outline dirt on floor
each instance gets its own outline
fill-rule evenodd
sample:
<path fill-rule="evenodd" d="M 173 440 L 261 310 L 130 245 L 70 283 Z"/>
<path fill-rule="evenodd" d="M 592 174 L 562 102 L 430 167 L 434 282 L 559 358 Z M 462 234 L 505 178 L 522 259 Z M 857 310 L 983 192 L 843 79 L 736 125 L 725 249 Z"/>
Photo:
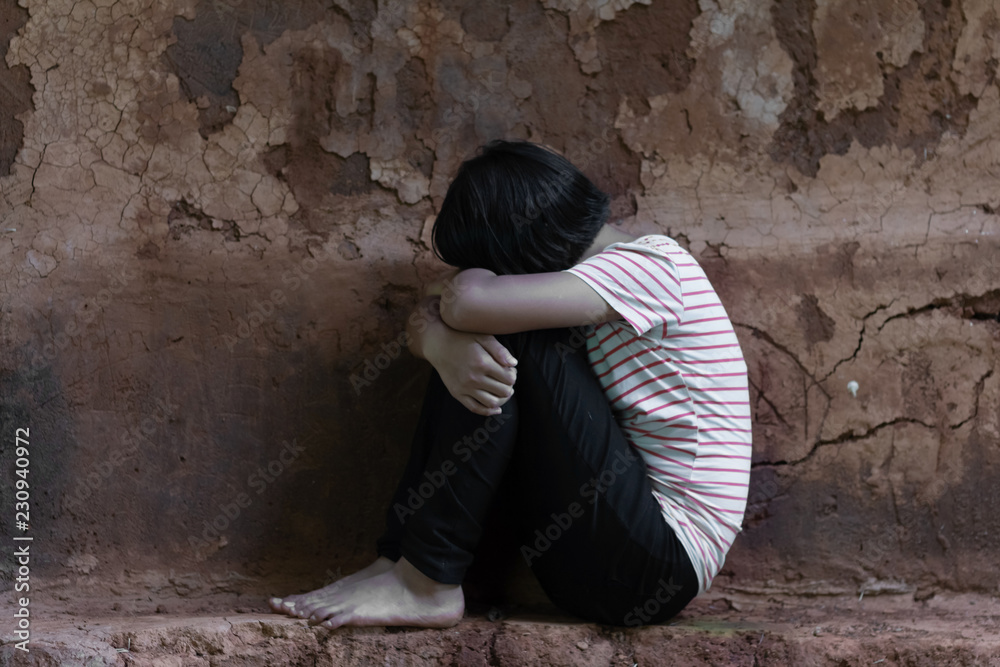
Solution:
<path fill-rule="evenodd" d="M 789 665 L 882 666 L 1000 665 L 1000 597 L 942 594 L 918 601 L 912 595 L 878 591 L 859 596 L 808 594 L 793 596 L 763 592 L 714 591 L 694 601 L 683 613 L 665 625 L 636 628 L 616 628 L 580 622 L 546 607 L 473 607 L 459 626 L 445 630 L 393 628 L 346 628 L 333 631 L 309 627 L 306 622 L 268 613 L 265 594 L 216 593 L 208 596 L 158 596 L 146 590 L 117 591 L 112 598 L 95 590 L 93 597 L 66 591 L 32 609 L 30 653 L 15 650 L 7 633 L 0 648 L 0 665 L 147 665 L 151 666 L 296 665 L 450 665 L 468 667 L 541 665 L 636 667 L 706 665 L 785 666 Z"/>

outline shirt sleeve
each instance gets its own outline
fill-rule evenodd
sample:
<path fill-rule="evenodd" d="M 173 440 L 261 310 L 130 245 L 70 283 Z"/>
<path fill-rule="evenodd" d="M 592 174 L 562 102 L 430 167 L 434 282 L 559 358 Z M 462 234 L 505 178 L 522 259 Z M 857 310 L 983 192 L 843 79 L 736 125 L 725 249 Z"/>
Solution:
<path fill-rule="evenodd" d="M 664 256 L 630 248 L 624 244 L 616 244 L 565 271 L 582 279 L 625 319 L 638 335 L 649 333 L 654 336 L 663 337 L 682 321 L 684 306 L 678 270 L 673 261 Z"/>

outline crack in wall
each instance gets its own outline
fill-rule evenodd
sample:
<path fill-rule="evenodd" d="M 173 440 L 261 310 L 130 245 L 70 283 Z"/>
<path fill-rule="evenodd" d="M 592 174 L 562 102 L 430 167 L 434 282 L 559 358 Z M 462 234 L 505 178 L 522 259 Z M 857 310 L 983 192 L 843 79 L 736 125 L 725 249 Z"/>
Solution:
<path fill-rule="evenodd" d="M 778 342 L 766 331 L 750 324 L 734 321 L 732 325 L 746 329 L 758 337 L 764 340 L 774 347 L 782 352 L 794 361 L 803 374 L 812 380 L 813 385 L 820 385 L 821 381 L 816 379 L 814 375 L 790 349 L 784 345 Z"/>
<path fill-rule="evenodd" d="M 270 241 L 265 235 L 258 232 L 244 232 L 235 220 L 226 220 L 212 217 L 206 214 L 199 208 L 185 199 L 181 199 L 173 203 L 167 217 L 167 222 L 170 232 L 170 238 L 176 241 L 196 229 L 223 233 L 225 240 L 238 242 L 247 237 L 256 237 L 261 238 L 270 243 Z M 154 252 L 158 255 L 158 250 Z"/>
<path fill-rule="evenodd" d="M 990 368 L 975 382 L 972 412 L 968 416 L 954 423 L 936 424 L 912 417 L 902 416 L 883 421 L 860 432 L 855 429 L 850 429 L 830 438 L 816 438 L 806 455 L 796 458 L 753 462 L 752 468 L 794 465 L 807 461 L 822 447 L 867 439 L 886 427 L 907 423 L 919 425 L 929 429 L 947 428 L 953 431 L 975 420 L 979 413 L 979 403 L 987 379 L 993 375 L 994 370 Z M 988 291 L 978 295 L 960 294 L 937 299 L 926 305 L 911 308 L 886 318 L 875 330 L 879 334 L 890 321 L 917 316 L 940 309 L 950 309 L 965 320 L 1000 321 L 1000 289 Z M 797 364 L 802 373 L 821 389 L 826 397 L 831 397 L 822 386 L 842 364 L 856 360 L 864 345 L 869 320 L 881 312 L 888 310 L 899 298 L 894 298 L 888 303 L 877 306 L 862 317 L 862 325 L 857 344 L 851 355 L 840 360 L 822 377 L 817 379 L 791 351 L 758 328 L 742 323 L 733 323 L 749 330 L 783 352 Z M 777 405 L 765 396 L 758 385 L 751 381 L 751 386 L 758 391 L 758 399 L 764 401 L 781 418 Z M 825 422 L 830 413 L 831 406 L 828 402 L 816 433 L 822 433 Z"/>
<path fill-rule="evenodd" d="M 860 433 L 853 430 L 847 431 L 831 439 L 818 439 L 805 456 L 792 460 L 760 461 L 752 464 L 751 469 L 799 465 L 811 459 L 821 447 L 859 441 L 869 438 L 885 428 L 901 424 L 916 424 L 932 430 L 937 430 L 936 426 L 914 418 L 906 417 L 899 417 L 894 419 L 878 424 Z"/>
<path fill-rule="evenodd" d="M 843 364 L 856 359 L 858 354 L 863 346 L 868 320 L 879 312 L 888 309 L 898 298 L 893 298 L 888 304 L 880 305 L 862 317 L 862 325 L 859 334 L 857 344 L 851 355 L 836 362 L 830 370 L 818 382 L 824 382 Z M 880 326 L 879 331 L 882 331 Z"/>
<path fill-rule="evenodd" d="M 985 382 L 993 375 L 994 369 L 990 368 L 986 373 L 979 378 L 975 385 L 974 391 L 975 395 L 972 413 L 965 419 L 953 424 L 949 425 L 952 430 L 956 430 L 968 423 L 974 420 L 978 417 L 981 397 L 985 387 Z"/>
<path fill-rule="evenodd" d="M 940 297 L 922 306 L 910 307 L 905 311 L 891 316 L 884 320 L 877 330 L 879 334 L 888 323 L 897 319 L 914 317 L 925 313 L 943 309 L 949 309 L 957 311 L 960 317 L 967 319 L 993 321 L 1000 321 L 1000 289 L 994 289 L 979 295 L 973 295 L 962 293 L 947 297 Z"/>
<path fill-rule="evenodd" d="M 752 378 L 748 378 L 750 386 L 758 392 L 758 401 L 763 400 L 771 409 L 783 425 L 788 426 L 788 422 L 783 416 L 778 408 L 771 400 L 767 398 L 764 391 L 754 382 Z M 759 412 L 755 407 L 754 413 L 755 415 Z"/>

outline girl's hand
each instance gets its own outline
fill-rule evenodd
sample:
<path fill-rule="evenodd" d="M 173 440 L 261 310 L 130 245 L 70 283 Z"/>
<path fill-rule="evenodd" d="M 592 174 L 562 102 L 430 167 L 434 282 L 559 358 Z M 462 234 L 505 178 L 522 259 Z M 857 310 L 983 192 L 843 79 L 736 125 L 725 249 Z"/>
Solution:
<path fill-rule="evenodd" d="M 428 331 L 424 349 L 425 355 L 438 372 L 451 395 L 470 411 L 485 416 L 500 414 L 502 405 L 513 395 L 513 386 L 516 379 L 515 359 L 493 335 L 458 332 L 438 320 Z"/>
<path fill-rule="evenodd" d="M 443 293 L 454 281 L 460 270 L 456 268 L 449 270 L 441 275 L 434 281 L 426 286 L 424 292 L 424 296 L 435 296 L 440 297 Z"/>

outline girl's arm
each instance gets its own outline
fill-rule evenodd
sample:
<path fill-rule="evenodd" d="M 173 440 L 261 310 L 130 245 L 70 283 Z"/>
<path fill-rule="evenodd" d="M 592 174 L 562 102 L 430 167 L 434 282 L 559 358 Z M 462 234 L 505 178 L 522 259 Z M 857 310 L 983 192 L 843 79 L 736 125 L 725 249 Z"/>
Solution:
<path fill-rule="evenodd" d="M 443 322 L 439 316 L 440 297 L 429 296 L 424 298 L 408 319 L 409 349 L 416 356 L 428 360 L 438 372 L 450 393 L 472 412 L 486 416 L 500 413 L 501 407 L 512 396 L 514 382 L 516 378 L 515 359 L 492 335 L 456 331 Z"/>
<path fill-rule="evenodd" d="M 499 276 L 486 269 L 466 269 L 445 282 L 441 291 L 440 314 L 442 321 L 455 330 L 493 335 L 549 328 L 561 328 L 600 323 L 623 318 L 603 298 L 581 279 L 571 273 L 563 272 Z"/>

